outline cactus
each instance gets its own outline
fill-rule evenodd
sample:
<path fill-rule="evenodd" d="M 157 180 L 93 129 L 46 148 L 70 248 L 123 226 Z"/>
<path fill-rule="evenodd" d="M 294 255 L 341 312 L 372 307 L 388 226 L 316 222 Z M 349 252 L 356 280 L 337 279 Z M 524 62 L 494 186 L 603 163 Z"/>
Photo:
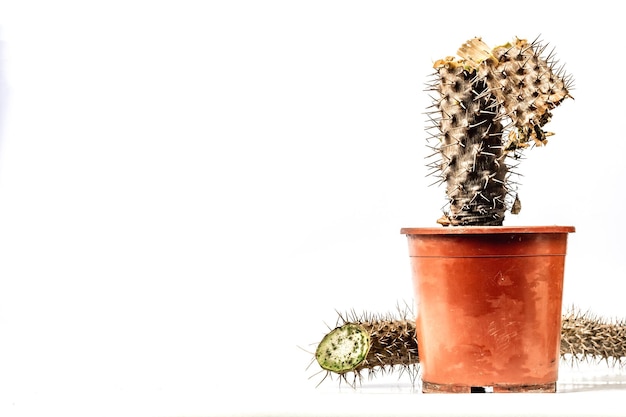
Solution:
<path fill-rule="evenodd" d="M 577 310 L 573 309 L 562 317 L 561 348 L 562 357 L 569 357 L 572 363 L 577 361 L 588 360 L 599 362 L 604 361 L 607 365 L 623 367 L 626 363 L 626 320 L 607 320 L 589 313 L 582 313 Z"/>
<path fill-rule="evenodd" d="M 327 375 L 335 374 L 354 386 L 348 379 L 349 374 L 356 380 L 361 380 L 365 370 L 371 377 L 380 372 L 391 372 L 408 373 L 414 383 L 419 369 L 419 353 L 414 320 L 409 318 L 408 312 L 403 312 L 400 317 L 366 315 L 359 317 L 354 314 L 349 316 L 340 315 L 338 325 L 326 335 L 319 344 L 314 357 Z M 560 351 L 561 359 L 572 364 L 583 361 L 604 362 L 609 365 L 623 367 L 626 363 L 626 320 L 607 320 L 572 308 L 563 314 Z M 345 335 L 359 335 L 350 339 Z M 367 340 L 370 344 L 360 344 Z M 344 360 L 347 355 L 351 360 Z M 348 350 L 351 354 L 345 355 Z M 329 350 L 331 343 L 333 347 Z"/>
<path fill-rule="evenodd" d="M 365 315 L 359 317 L 355 314 L 338 316 L 340 321 L 335 328 L 325 335 L 315 351 L 315 359 L 320 366 L 328 375 L 332 373 L 339 375 L 348 383 L 347 375 L 351 374 L 355 379 L 360 379 L 363 371 L 367 370 L 372 375 L 378 371 L 384 372 L 398 369 L 409 374 L 414 383 L 419 365 L 417 341 L 415 335 L 415 324 L 413 319 L 409 319 L 408 310 L 404 310 L 400 317 Z"/>
<path fill-rule="evenodd" d="M 427 89 L 435 93 L 428 115 L 431 123 L 427 130 L 436 132 L 429 137 L 437 142 L 432 146 L 438 159 L 430 164 L 431 173 L 439 176 L 437 183 L 445 183 L 449 209 L 437 222 L 444 225 L 463 226 L 501 226 L 507 210 L 517 215 L 521 207 L 511 179 L 512 169 L 511 158 L 516 161 L 521 157 L 521 152 L 531 144 L 545 145 L 550 134 L 542 129 L 551 120 L 551 111 L 571 95 L 572 79 L 560 69 L 556 69 L 552 55 L 542 58 L 545 47 L 537 40 L 531 43 L 522 39 L 491 49 L 479 38 L 475 38 L 462 45 L 458 52 L 460 58 L 449 57 L 435 62 L 434 80 Z"/>

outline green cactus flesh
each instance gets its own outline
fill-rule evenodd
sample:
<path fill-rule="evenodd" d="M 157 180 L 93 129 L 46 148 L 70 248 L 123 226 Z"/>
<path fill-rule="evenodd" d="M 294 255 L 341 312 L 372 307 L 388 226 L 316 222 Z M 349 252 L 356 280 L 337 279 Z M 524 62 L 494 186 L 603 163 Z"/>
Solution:
<path fill-rule="evenodd" d="M 333 330 L 326 335 L 319 344 L 316 350 L 315 355 L 317 361 L 323 369 L 340 374 L 346 372 L 356 369 L 365 359 L 370 349 L 371 340 L 370 334 L 361 324 L 355 323 L 347 323 Z"/>

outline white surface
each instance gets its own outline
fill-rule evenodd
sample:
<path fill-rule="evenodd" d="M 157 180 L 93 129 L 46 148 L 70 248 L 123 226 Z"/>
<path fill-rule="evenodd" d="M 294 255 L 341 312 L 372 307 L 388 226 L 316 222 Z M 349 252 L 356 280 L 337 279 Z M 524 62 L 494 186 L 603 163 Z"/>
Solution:
<path fill-rule="evenodd" d="M 422 394 L 419 385 L 413 385 L 407 377 L 399 377 L 395 374 L 364 381 L 354 389 L 338 382 L 327 380 L 312 391 L 301 387 L 297 389 L 289 388 L 289 384 L 268 386 L 265 390 L 261 385 L 247 393 L 244 401 L 229 399 L 218 401 L 218 407 L 210 415 L 232 415 L 339 416 L 480 416 L 488 415 L 511 416 L 551 415 L 560 416 L 624 416 L 626 412 L 621 404 L 626 386 L 626 375 L 621 370 L 597 364 L 580 364 L 575 368 L 562 363 L 556 394 Z"/>
<path fill-rule="evenodd" d="M 457 396 L 450 398 L 415 395 L 404 385 L 370 385 L 354 392 L 326 384 L 317 389 L 306 368 L 310 357 L 297 347 L 316 343 L 336 318 L 335 309 L 385 313 L 412 299 L 406 244 L 399 228 L 434 225 L 444 201 L 442 188 L 427 187 L 423 111 L 429 103 L 423 89 L 433 61 L 453 53 L 467 39 L 479 35 L 492 46 L 519 37 L 546 39 L 576 79 L 575 99 L 556 109 L 549 129 L 557 132 L 547 147 L 530 151 L 522 165 L 521 215 L 507 217 L 507 224 L 559 224 L 576 226 L 567 260 L 565 301 L 607 317 L 626 317 L 621 209 L 625 204 L 622 190 L 624 132 L 614 114 L 622 107 L 625 86 L 606 68 L 621 68 L 622 14 L 603 0 L 584 10 L 556 2 L 491 3 L 469 6 L 466 2 L 274 1 L 2 1 L 0 7 L 0 416 L 68 415 L 92 416 L 269 415 L 482 414 L 513 403 L 510 413 L 587 415 L 622 411 L 608 406 L 623 396 L 623 376 L 568 385 L 556 396 Z"/>

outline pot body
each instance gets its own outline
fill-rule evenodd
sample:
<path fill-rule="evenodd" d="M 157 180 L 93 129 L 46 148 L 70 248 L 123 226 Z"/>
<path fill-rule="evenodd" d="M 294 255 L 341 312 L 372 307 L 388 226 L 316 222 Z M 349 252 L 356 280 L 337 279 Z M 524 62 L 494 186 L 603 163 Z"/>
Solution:
<path fill-rule="evenodd" d="M 417 309 L 416 326 L 422 374 L 422 391 L 427 392 L 555 392 L 558 375 L 564 268 L 568 233 L 575 232 L 573 227 L 554 226 L 538 227 L 461 227 L 402 229 L 408 240 Z"/>

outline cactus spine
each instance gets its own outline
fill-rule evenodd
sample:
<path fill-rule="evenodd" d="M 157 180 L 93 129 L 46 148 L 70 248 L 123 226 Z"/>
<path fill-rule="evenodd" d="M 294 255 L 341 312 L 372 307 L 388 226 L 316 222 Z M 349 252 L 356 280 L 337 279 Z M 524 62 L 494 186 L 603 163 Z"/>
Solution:
<path fill-rule="evenodd" d="M 370 315 L 345 317 L 340 314 L 340 321 L 337 327 L 329 332 L 318 345 L 315 358 L 327 375 L 336 374 L 349 383 L 348 374 L 360 380 L 365 370 L 372 376 L 379 372 L 407 372 L 414 383 L 419 367 L 419 354 L 415 323 L 405 312 L 401 317 L 378 317 Z M 561 359 L 573 364 L 581 361 L 606 362 L 609 366 L 626 366 L 626 320 L 608 320 L 572 309 L 563 314 L 560 351 Z M 345 336 L 356 332 L 358 337 L 351 339 Z M 357 352 L 349 356 L 351 360 L 346 360 L 345 352 Z M 368 345 L 361 345 L 360 342 L 368 340 Z M 331 339 L 333 347 L 329 349 Z"/>
<path fill-rule="evenodd" d="M 430 164 L 431 173 L 439 176 L 438 184 L 445 182 L 449 209 L 438 222 L 444 225 L 465 226 L 485 226 L 502 225 L 507 210 L 517 213 L 520 209 L 518 197 L 514 192 L 509 159 L 519 160 L 522 150 L 530 144 L 544 145 L 551 133 L 543 131 L 544 125 L 550 121 L 552 110 L 570 96 L 571 78 L 555 68 L 552 56 L 541 57 L 545 47 L 536 41 L 530 43 L 522 39 L 491 49 L 479 38 L 475 38 L 462 45 L 458 52 L 461 59 L 450 57 L 435 62 L 435 81 L 427 88 L 435 93 L 429 116 L 432 125 L 427 130 L 435 129 L 435 133 L 431 135 L 436 142 L 433 146 L 439 159 Z"/>

